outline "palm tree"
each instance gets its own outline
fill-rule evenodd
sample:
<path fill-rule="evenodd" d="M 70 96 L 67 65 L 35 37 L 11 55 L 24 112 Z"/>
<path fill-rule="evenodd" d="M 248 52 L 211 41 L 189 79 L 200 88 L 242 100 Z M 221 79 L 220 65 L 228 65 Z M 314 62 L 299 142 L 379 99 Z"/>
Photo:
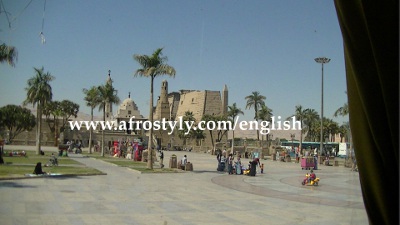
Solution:
<path fill-rule="evenodd" d="M 142 68 L 137 69 L 134 76 L 150 77 L 150 100 L 149 121 L 153 124 L 153 90 L 154 78 L 163 75 L 168 75 L 174 77 L 176 73 L 175 69 L 171 66 L 165 63 L 167 61 L 167 57 L 162 57 L 162 52 L 163 48 L 157 48 L 151 56 L 145 55 L 136 55 L 138 54 L 133 55 L 134 60 L 138 62 Z M 152 141 L 153 129 L 151 128 L 149 132 L 149 136 L 148 149 L 149 152 L 148 157 L 148 161 L 147 165 L 148 169 L 153 169 L 153 163 L 151 151 L 152 151 Z"/>
<path fill-rule="evenodd" d="M 324 118 L 323 124 L 325 133 L 324 136 L 325 137 L 329 137 L 329 141 L 332 142 L 333 142 L 333 134 L 335 134 L 339 132 L 339 126 L 337 122 L 333 121 L 333 120 L 328 118 Z"/>
<path fill-rule="evenodd" d="M 17 52 L 16 48 L 12 46 L 8 46 L 4 43 L 0 45 L 0 62 L 2 63 L 7 62 L 10 66 L 14 67 L 15 66 L 15 62 L 17 59 Z"/>
<path fill-rule="evenodd" d="M 24 105 L 31 103 L 34 107 L 37 103 L 37 115 L 36 120 L 37 118 L 36 142 L 36 154 L 40 154 L 41 145 L 42 117 L 42 108 L 46 103 L 51 101 L 52 97 L 52 87 L 48 83 L 56 78 L 48 72 L 44 73 L 44 69 L 43 67 L 40 69 L 34 68 L 35 72 L 35 76 L 29 79 L 27 83 L 28 83 L 28 87 L 24 88 L 27 92 L 27 97 L 25 101 L 24 100 Z"/>
<path fill-rule="evenodd" d="M 272 121 L 272 115 L 273 117 L 272 109 L 271 109 L 264 104 L 265 105 L 261 105 L 261 109 L 258 112 L 258 118 L 263 121 L 267 121 L 271 123 Z M 268 139 L 268 134 L 266 134 L 267 140 L 267 144 L 269 140 Z"/>
<path fill-rule="evenodd" d="M 305 126 L 304 126 L 307 130 L 307 136 L 306 134 L 305 140 L 311 141 L 315 141 L 316 139 L 316 133 L 317 135 L 319 130 L 320 132 L 319 120 L 320 122 L 320 117 L 318 113 L 313 109 L 308 108 L 305 112 L 304 122 L 303 122 Z"/>
<path fill-rule="evenodd" d="M 247 101 L 246 105 L 246 109 L 251 109 L 249 108 L 254 107 L 255 115 L 254 119 L 256 120 L 260 119 L 258 117 L 258 108 L 265 104 L 266 97 L 262 95 L 257 91 L 255 91 L 251 93 L 253 94 L 245 97 L 245 98 Z M 258 130 L 256 130 L 257 134 L 257 138 L 259 141 L 259 134 Z"/>
<path fill-rule="evenodd" d="M 99 96 L 100 98 L 100 93 L 98 87 L 93 86 L 89 89 L 83 89 L 83 93 L 85 94 L 84 100 L 86 101 L 86 105 L 91 108 L 91 121 L 93 121 L 93 114 L 94 108 L 96 108 L 100 103 L 101 102 Z M 92 135 L 93 131 L 91 126 L 90 125 L 89 136 L 89 154 L 93 153 L 92 152 Z"/>
<path fill-rule="evenodd" d="M 228 106 L 228 114 L 227 114 L 230 119 L 231 117 L 232 123 L 234 123 L 236 118 L 239 114 L 244 115 L 244 113 L 239 107 L 238 109 L 236 103 L 232 103 L 234 104 L 232 106 Z M 232 129 L 232 139 L 231 152 L 233 155 L 234 143 L 234 129 Z"/>
<path fill-rule="evenodd" d="M 346 102 L 344 105 L 335 111 L 334 116 L 335 117 L 339 116 L 339 115 L 341 116 L 345 116 L 349 114 L 349 110 L 348 105 Z"/>
<path fill-rule="evenodd" d="M 111 83 L 108 82 L 104 85 L 102 85 L 97 88 L 99 93 L 98 92 L 99 102 L 98 100 L 99 111 L 102 110 L 103 112 L 103 121 L 105 121 L 106 113 L 106 104 L 117 104 L 121 101 L 117 95 L 117 90 L 114 89 Z M 101 154 L 104 158 L 104 128 L 102 131 L 101 150 Z"/>
<path fill-rule="evenodd" d="M 183 128 L 183 130 L 179 130 L 178 132 L 178 136 L 183 142 L 186 148 L 187 143 L 187 139 L 191 139 L 195 137 L 191 135 L 195 134 L 191 131 L 193 131 L 193 129 L 189 130 L 189 128 L 187 125 L 187 123 L 191 123 L 195 124 L 195 120 L 193 112 L 190 111 L 186 111 L 182 119 L 182 121 L 185 123 L 181 125 Z"/>
<path fill-rule="evenodd" d="M 201 140 L 205 139 L 206 137 L 206 136 L 203 130 L 199 129 L 195 128 L 197 129 L 191 129 L 190 133 L 191 131 L 190 137 L 196 141 L 196 145 L 198 146 L 201 144 Z M 200 144 L 199 143 L 200 140 Z"/>
<path fill-rule="evenodd" d="M 302 129 L 300 133 L 300 141 L 299 146 L 299 150 L 303 155 L 302 150 L 302 146 L 303 134 L 307 130 L 303 129 L 303 125 L 304 121 L 306 118 L 307 110 L 310 110 L 308 109 L 302 109 L 304 108 L 300 105 L 296 105 L 298 106 L 295 106 L 295 113 L 291 116 L 286 119 L 290 119 L 288 118 L 295 116 L 296 118 L 296 120 L 300 121 L 300 124 Z"/>

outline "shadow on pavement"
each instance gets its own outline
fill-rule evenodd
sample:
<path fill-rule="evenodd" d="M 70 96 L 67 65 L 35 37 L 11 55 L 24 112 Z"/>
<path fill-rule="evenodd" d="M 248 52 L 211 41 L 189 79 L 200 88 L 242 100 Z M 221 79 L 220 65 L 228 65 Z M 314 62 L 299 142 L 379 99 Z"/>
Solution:
<path fill-rule="evenodd" d="M 0 182 L 0 188 L 8 187 L 23 188 L 36 188 L 36 186 L 28 185 L 19 184 L 15 182 L 5 181 L 7 182 Z"/>

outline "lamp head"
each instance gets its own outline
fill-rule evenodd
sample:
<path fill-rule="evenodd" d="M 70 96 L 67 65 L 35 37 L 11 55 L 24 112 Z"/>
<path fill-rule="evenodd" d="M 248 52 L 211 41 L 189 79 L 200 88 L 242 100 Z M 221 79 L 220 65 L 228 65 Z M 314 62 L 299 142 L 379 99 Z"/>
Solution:
<path fill-rule="evenodd" d="M 324 57 L 320 57 L 313 59 L 318 63 L 320 63 L 324 64 L 329 63 L 331 59 Z"/>

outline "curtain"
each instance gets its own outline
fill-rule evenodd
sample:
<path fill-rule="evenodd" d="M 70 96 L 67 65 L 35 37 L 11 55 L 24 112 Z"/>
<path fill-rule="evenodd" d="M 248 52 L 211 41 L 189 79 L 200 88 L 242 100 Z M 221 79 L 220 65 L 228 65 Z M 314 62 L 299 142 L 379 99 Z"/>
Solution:
<path fill-rule="evenodd" d="M 399 25 L 399 1 L 383 0 L 335 0 L 335 5 L 344 43 L 344 50 L 350 123 L 364 202 L 369 219 L 369 224 L 399 224 L 399 81 L 399 41 L 398 37 Z"/>

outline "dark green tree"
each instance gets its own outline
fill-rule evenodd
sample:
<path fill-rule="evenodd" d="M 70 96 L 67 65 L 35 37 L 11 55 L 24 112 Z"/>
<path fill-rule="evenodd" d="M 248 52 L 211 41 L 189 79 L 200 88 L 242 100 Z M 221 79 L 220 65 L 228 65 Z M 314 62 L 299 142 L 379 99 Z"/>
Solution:
<path fill-rule="evenodd" d="M 65 127 L 70 118 L 72 117 L 76 118 L 79 111 L 79 105 L 71 101 L 67 100 L 60 101 L 51 101 L 45 104 L 43 109 L 43 113 L 46 117 L 46 121 L 48 124 L 51 131 L 54 135 L 54 145 L 58 147 L 58 142 L 59 136 L 65 129 Z M 61 124 L 59 123 L 61 119 Z"/>
<path fill-rule="evenodd" d="M 182 141 L 183 139 L 183 143 L 185 146 L 185 148 L 187 144 L 187 140 L 190 139 L 194 138 L 192 130 L 189 130 L 189 127 L 187 123 L 191 123 L 195 124 L 196 122 L 195 118 L 194 117 L 193 112 L 189 111 L 186 111 L 184 116 L 182 117 L 183 125 L 182 123 L 183 130 L 178 130 L 178 136 Z"/>
<path fill-rule="evenodd" d="M 4 43 L 0 45 L 0 62 L 3 63 L 8 63 L 10 66 L 15 67 L 15 63 L 17 60 L 17 52 L 16 48 L 12 46 L 8 46 Z"/>
<path fill-rule="evenodd" d="M 19 134 L 25 131 L 29 131 L 33 129 L 36 124 L 36 119 L 29 109 L 21 107 L 22 106 L 12 105 L 7 105 L 5 106 L 0 108 L 0 124 L 6 128 L 8 129 L 8 140 L 11 144 L 13 140 L 18 134 Z"/>

